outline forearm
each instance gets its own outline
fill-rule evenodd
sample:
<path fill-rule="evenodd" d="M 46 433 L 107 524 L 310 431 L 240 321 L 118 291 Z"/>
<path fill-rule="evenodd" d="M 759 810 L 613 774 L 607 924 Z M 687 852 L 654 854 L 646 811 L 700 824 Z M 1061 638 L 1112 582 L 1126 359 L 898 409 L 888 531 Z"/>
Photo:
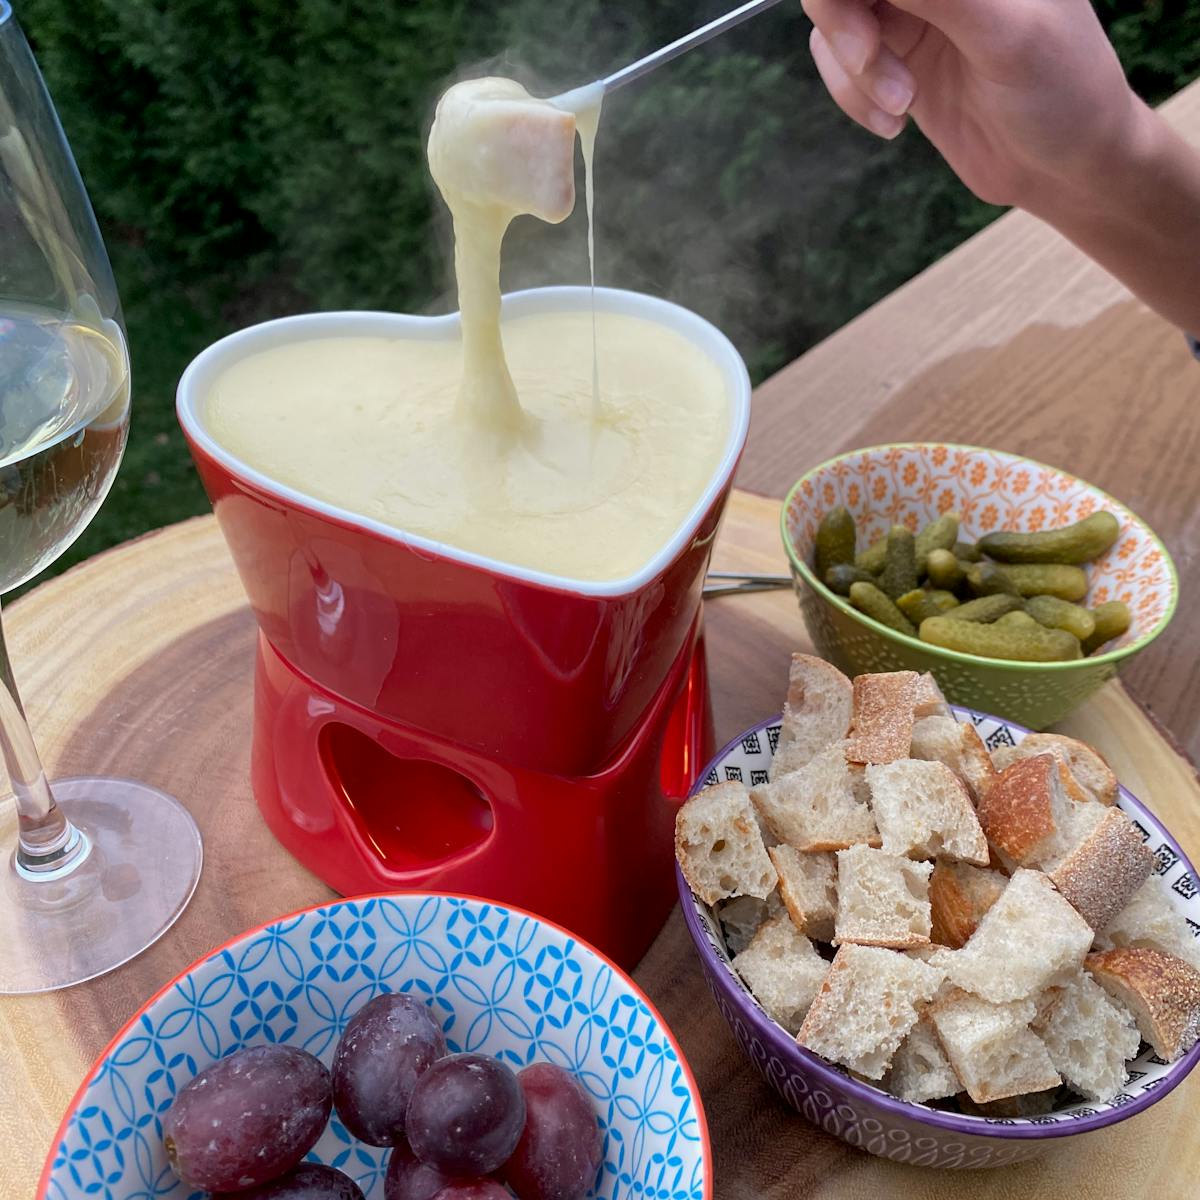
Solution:
<path fill-rule="evenodd" d="M 1200 334 L 1200 155 L 1140 100 L 1133 103 L 1128 134 L 1088 179 L 1064 188 L 1047 187 L 1027 207 L 1090 255 L 1157 312 L 1189 332 Z"/>

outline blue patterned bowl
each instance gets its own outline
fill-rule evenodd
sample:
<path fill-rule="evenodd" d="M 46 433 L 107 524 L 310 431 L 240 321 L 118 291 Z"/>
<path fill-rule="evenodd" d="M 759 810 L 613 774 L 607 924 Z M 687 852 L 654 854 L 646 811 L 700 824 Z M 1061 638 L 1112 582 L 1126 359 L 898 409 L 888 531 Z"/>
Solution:
<path fill-rule="evenodd" d="M 603 1173 L 593 1195 L 599 1199 L 711 1200 L 713 1189 L 709 1140 L 699 1092 L 677 1043 L 646 997 L 617 966 L 561 928 L 517 909 L 461 896 L 409 894 L 343 900 L 293 914 L 242 935 L 193 965 L 146 1003 L 101 1055 L 72 1101 L 43 1171 L 38 1200 L 74 1200 L 87 1195 L 109 1200 L 201 1200 L 174 1177 L 161 1144 L 162 1118 L 180 1087 L 211 1062 L 249 1044 L 289 1042 L 330 1062 L 340 1031 L 359 1006 L 383 991 L 407 991 L 427 1002 L 444 1029 L 451 1051 L 487 1051 L 515 1067 L 546 1060 L 575 1072 L 593 1098 L 605 1136 Z M 355 1142 L 335 1117 L 309 1158 L 336 1166 L 355 1178 L 369 1200 L 381 1200 L 387 1152 Z"/>
<path fill-rule="evenodd" d="M 1109 1103 L 1075 1102 L 1033 1119 L 986 1118 L 958 1114 L 899 1100 L 806 1049 L 767 1016 L 732 967 L 720 926 L 711 909 L 696 898 L 676 871 L 683 913 L 716 1003 L 741 1048 L 780 1096 L 811 1122 L 852 1145 L 897 1162 L 930 1167 L 974 1168 L 1000 1166 L 1033 1158 L 1061 1138 L 1099 1132 L 1149 1107 L 1177 1086 L 1200 1061 L 1200 1043 L 1174 1064 L 1163 1063 L 1146 1045 L 1131 1066 L 1127 1087 Z M 1177 842 L 1134 795 L 1121 788 L 1118 804 L 1131 817 L 1157 857 L 1156 873 L 1165 881 L 1170 899 L 1188 919 L 1196 936 L 1200 936 L 1200 894 L 1196 874 Z M 778 716 L 751 729 L 727 745 L 708 766 L 695 790 L 719 781 L 740 780 L 751 786 L 764 781 L 781 731 Z M 1030 731 L 1021 726 L 956 706 L 957 719 L 974 723 L 989 749 L 1020 742 Z"/>

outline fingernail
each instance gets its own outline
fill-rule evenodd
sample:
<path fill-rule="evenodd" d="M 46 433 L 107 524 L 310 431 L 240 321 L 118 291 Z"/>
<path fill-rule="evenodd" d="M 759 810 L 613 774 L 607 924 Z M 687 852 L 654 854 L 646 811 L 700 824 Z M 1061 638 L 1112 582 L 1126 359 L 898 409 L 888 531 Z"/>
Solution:
<path fill-rule="evenodd" d="M 837 59 L 848 72 L 855 75 L 861 74 L 865 68 L 871 55 L 872 47 L 867 40 L 855 34 L 843 32 L 834 32 L 830 38 L 831 47 Z"/>
<path fill-rule="evenodd" d="M 882 76 L 873 83 L 871 90 L 873 98 L 884 112 L 898 116 L 905 114 L 913 99 L 913 90 L 908 84 L 894 77 Z"/>
<path fill-rule="evenodd" d="M 872 131 L 883 138 L 890 140 L 896 137 L 904 126 L 903 118 L 878 109 L 872 109 L 867 115 L 867 124 Z"/>

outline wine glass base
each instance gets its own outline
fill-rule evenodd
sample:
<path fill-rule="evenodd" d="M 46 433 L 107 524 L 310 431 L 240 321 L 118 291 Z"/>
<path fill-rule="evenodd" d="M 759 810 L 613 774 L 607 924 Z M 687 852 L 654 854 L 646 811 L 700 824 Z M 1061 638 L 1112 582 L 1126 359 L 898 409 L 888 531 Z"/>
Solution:
<path fill-rule="evenodd" d="M 67 817 L 91 843 L 90 852 L 74 871 L 34 880 L 15 866 L 15 851 L 0 867 L 0 995 L 46 992 L 65 988 L 105 974 L 137 956 L 170 928 L 191 899 L 200 875 L 203 853 L 199 831 L 189 812 L 171 796 L 145 784 L 114 778 L 73 778 L 52 782 L 54 798 Z M 16 843 L 15 811 L 11 805 L 0 823 L 13 828 L 0 830 L 0 844 L 10 846 Z"/>

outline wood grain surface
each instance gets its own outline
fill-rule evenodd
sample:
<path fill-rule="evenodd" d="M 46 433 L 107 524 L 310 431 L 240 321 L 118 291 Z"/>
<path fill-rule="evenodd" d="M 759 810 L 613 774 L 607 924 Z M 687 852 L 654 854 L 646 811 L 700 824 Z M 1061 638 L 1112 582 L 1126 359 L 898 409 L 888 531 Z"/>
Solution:
<path fill-rule="evenodd" d="M 959 441 L 1023 453 L 1066 469 L 1117 495 L 1161 534 L 1181 570 L 1182 600 L 1177 617 L 1153 650 L 1132 663 L 1125 680 L 1135 694 L 1200 762 L 1200 605 L 1200 520 L 1195 465 L 1200 459 L 1200 369 L 1179 331 L 1157 317 L 1071 244 L 1027 214 L 1011 212 L 772 378 L 756 391 L 749 444 L 737 484 L 760 494 L 781 497 L 805 469 L 846 449 L 899 440 Z M 1200 147 L 1200 81 L 1173 98 L 1162 110 L 1183 134 Z"/>
<path fill-rule="evenodd" d="M 61 1115 L 94 1057 L 145 998 L 191 961 L 243 929 L 332 894 L 273 841 L 254 807 L 248 780 L 254 625 L 214 519 L 200 517 L 99 556 L 22 598 L 7 615 L 6 625 L 15 668 L 51 774 L 106 773 L 137 777 L 179 796 L 196 817 L 206 842 L 205 868 L 195 899 L 171 933 L 134 962 L 102 979 L 52 996 L 0 1000 L 0 1199 L 28 1200 Z M 718 1200 L 962 1196 L 992 1198 L 1092 1194 L 1120 1199 L 1148 1194 L 1178 1195 L 1200 1167 L 1200 1142 L 1191 1136 L 1190 1110 L 1200 1096 L 1200 1084 L 1189 1082 L 1150 1111 L 1100 1139 L 1065 1146 L 1041 1163 L 970 1175 L 892 1166 L 846 1147 L 787 1110 L 741 1056 L 709 996 L 677 910 L 635 975 L 678 1035 L 702 1088 L 715 1148 Z M 715 600 L 708 604 L 709 649 L 718 734 L 723 739 L 780 708 L 790 652 L 807 644 L 798 610 L 789 592 Z M 1091 738 L 1111 757 L 1123 780 L 1163 816 L 1189 852 L 1200 850 L 1200 791 L 1191 770 L 1117 685 L 1110 685 L 1071 722 L 1072 733 Z M 776 502 L 735 493 L 716 554 L 719 569 L 784 571 Z M 0 811 L 0 848 L 12 846 L 13 816 L 10 804 Z"/>

